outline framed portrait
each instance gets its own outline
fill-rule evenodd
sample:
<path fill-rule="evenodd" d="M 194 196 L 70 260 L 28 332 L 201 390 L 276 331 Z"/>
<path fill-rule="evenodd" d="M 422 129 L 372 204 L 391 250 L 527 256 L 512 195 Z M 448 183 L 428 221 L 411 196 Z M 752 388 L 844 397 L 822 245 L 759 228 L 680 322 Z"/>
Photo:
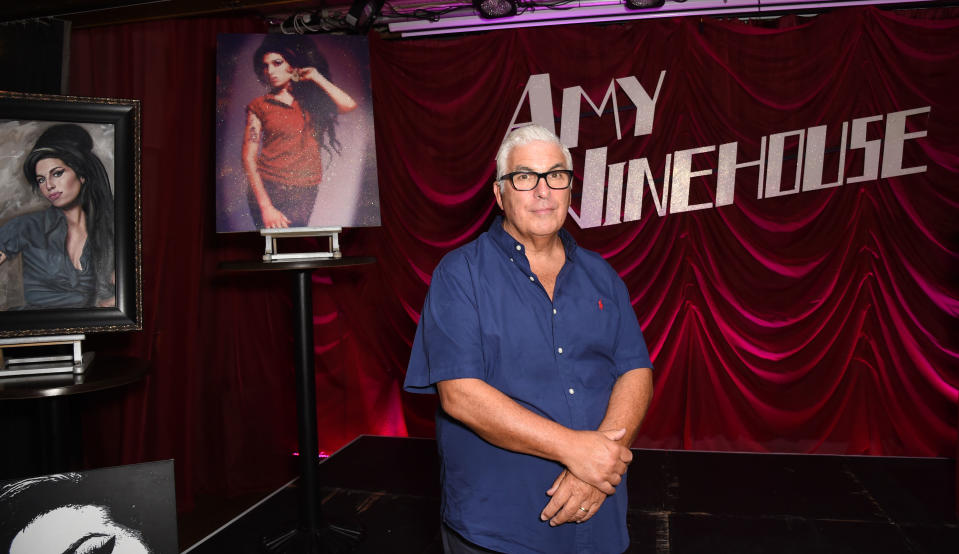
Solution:
<path fill-rule="evenodd" d="M 140 193 L 140 105 L 138 100 L 128 100 L 28 94 L 0 91 L 0 337 L 9 337 L 133 330 L 142 328 L 141 226 Z"/>

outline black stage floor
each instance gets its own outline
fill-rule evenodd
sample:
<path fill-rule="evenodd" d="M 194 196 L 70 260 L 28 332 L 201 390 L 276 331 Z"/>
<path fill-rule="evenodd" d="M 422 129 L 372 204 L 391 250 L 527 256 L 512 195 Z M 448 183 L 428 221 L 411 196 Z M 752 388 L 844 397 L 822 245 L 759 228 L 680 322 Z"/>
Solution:
<path fill-rule="evenodd" d="M 632 542 L 629 553 L 683 554 L 690 553 L 871 553 L 956 554 L 959 550 L 959 525 L 956 518 L 956 460 L 939 458 L 905 458 L 697 452 L 636 449 L 630 470 L 628 523 Z M 365 535 L 353 551 L 357 553 L 442 553 L 438 532 L 438 465 L 434 440 L 425 439 L 361 436 L 319 465 L 323 512 L 332 519 L 362 526 Z M 277 491 L 215 533 L 185 551 L 193 554 L 256 553 L 263 536 L 278 533 L 296 519 L 298 502 L 295 481 Z"/>

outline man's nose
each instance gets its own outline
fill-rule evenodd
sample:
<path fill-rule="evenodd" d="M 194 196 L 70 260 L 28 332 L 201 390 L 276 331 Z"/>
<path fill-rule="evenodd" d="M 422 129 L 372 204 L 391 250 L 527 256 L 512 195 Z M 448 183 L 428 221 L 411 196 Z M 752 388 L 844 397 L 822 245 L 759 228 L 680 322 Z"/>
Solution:
<path fill-rule="evenodd" d="M 534 189 L 534 194 L 539 197 L 544 197 L 548 195 L 550 190 L 547 184 L 545 176 L 538 176 L 536 185 Z"/>

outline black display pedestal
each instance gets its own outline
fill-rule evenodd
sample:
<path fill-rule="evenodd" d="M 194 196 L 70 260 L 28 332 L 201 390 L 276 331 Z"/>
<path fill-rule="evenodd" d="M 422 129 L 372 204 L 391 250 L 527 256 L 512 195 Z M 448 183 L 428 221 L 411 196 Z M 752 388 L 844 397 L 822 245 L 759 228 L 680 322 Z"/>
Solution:
<path fill-rule="evenodd" d="M 9 449 L 0 460 L 0 479 L 10 479 L 77 470 L 82 464 L 83 441 L 79 415 L 73 400 L 76 395 L 121 387 L 143 380 L 151 368 L 150 362 L 138 358 L 104 356 L 95 358 L 83 374 L 65 373 L 7 377 L 0 378 L 0 401 L 4 401 L 0 413 L 0 433 Z"/>
<path fill-rule="evenodd" d="M 370 264 L 376 260 L 371 257 L 343 257 L 343 258 L 273 262 L 226 262 L 220 265 L 220 270 L 236 272 L 265 271 L 284 271 L 293 273 L 294 283 L 293 307 L 294 315 L 294 347 L 296 402 L 298 433 L 300 489 L 299 523 L 297 527 L 263 540 L 264 551 L 275 553 L 343 553 L 352 551 L 354 546 L 362 537 L 362 532 L 352 524 L 333 524 L 323 516 L 318 496 L 319 489 L 317 476 L 318 448 L 316 413 L 314 351 L 312 312 L 312 271 L 316 269 L 356 266 Z"/>

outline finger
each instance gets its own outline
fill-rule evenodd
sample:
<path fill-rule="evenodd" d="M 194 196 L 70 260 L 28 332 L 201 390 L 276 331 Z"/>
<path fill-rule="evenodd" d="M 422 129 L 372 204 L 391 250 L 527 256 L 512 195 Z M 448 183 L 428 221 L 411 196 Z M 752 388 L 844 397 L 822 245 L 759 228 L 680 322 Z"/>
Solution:
<path fill-rule="evenodd" d="M 603 431 L 609 440 L 617 441 L 623 438 L 626 434 L 626 428 L 620 428 L 618 429 L 607 431 Z"/>
<path fill-rule="evenodd" d="M 630 449 L 625 448 L 621 451 L 620 460 L 628 464 L 632 461 L 633 455 Z"/>
<path fill-rule="evenodd" d="M 600 504 L 598 503 L 594 503 L 590 505 L 585 513 L 582 513 L 582 517 L 578 521 L 578 523 L 582 523 L 592 518 L 594 514 L 598 511 Z"/>
<path fill-rule="evenodd" d="M 570 521 L 576 521 L 579 515 L 583 513 L 580 509 L 583 498 L 576 496 L 565 503 L 561 510 L 550 520 L 550 526 L 557 526 Z"/>
<path fill-rule="evenodd" d="M 549 496 L 552 496 L 566 475 L 566 471 L 564 469 L 557 477 L 554 481 L 551 487 L 547 490 L 546 494 Z M 2 256 L 2 253 L 0 253 L 0 256 Z"/>
<path fill-rule="evenodd" d="M 608 482 L 615 488 L 617 486 L 621 483 L 622 479 L 621 475 L 617 474 L 613 474 L 615 475 L 612 475 Z"/>
<path fill-rule="evenodd" d="M 541 520 L 545 521 L 554 517 L 569 500 L 571 493 L 568 487 L 560 487 L 554 494 L 541 513 Z"/>

